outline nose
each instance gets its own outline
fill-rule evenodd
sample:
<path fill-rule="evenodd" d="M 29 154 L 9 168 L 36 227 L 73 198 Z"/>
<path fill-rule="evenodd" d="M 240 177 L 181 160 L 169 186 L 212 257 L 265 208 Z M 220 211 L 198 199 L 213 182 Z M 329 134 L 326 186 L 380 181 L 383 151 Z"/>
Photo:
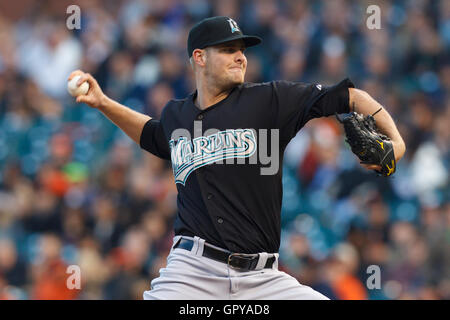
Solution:
<path fill-rule="evenodd" d="M 241 64 L 243 64 L 246 58 L 245 57 L 244 53 L 240 50 L 238 50 L 235 57 L 235 62 Z"/>

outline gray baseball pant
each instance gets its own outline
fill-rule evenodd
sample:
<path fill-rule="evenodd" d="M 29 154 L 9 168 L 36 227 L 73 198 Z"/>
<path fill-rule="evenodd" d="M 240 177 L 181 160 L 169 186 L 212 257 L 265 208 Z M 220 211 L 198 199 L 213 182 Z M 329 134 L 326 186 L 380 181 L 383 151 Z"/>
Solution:
<path fill-rule="evenodd" d="M 151 281 L 151 290 L 144 292 L 143 296 L 144 300 L 262 300 L 266 299 L 275 300 L 329 300 L 325 296 L 309 287 L 301 284 L 293 277 L 284 272 L 278 270 L 278 253 L 275 254 L 276 260 L 271 268 L 248 271 L 237 271 L 225 263 L 210 259 L 202 256 L 205 240 L 198 237 L 184 237 L 195 241 L 191 251 L 180 248 L 172 248 L 168 256 L 166 267 L 159 270 L 160 276 Z M 261 253 L 258 266 L 264 266 L 267 256 Z M 181 236 L 175 236 L 173 241 L 174 245 Z"/>

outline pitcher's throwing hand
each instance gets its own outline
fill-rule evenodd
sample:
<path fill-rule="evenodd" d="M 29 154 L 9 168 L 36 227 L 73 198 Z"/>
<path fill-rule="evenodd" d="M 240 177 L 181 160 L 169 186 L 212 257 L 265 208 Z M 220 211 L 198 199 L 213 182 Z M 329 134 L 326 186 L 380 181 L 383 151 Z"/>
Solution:
<path fill-rule="evenodd" d="M 106 97 L 97 82 L 89 73 L 85 73 L 80 70 L 76 70 L 71 73 L 68 78 L 69 83 L 75 76 L 80 76 L 76 84 L 77 88 L 85 82 L 89 83 L 89 91 L 85 94 L 81 94 L 77 95 L 76 100 L 77 103 L 85 103 L 93 108 L 99 108 L 102 104 Z"/>

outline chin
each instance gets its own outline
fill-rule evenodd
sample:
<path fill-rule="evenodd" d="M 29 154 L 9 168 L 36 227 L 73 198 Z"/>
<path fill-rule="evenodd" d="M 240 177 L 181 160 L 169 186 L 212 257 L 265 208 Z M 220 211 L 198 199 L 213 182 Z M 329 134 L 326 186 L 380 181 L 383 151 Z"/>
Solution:
<path fill-rule="evenodd" d="M 226 77 L 221 79 L 220 83 L 222 84 L 219 86 L 226 90 L 234 87 L 243 83 L 244 83 L 244 77 L 239 75 L 229 75 Z"/>
<path fill-rule="evenodd" d="M 230 89 L 234 87 L 243 83 L 244 81 L 242 79 L 238 79 L 234 78 L 235 79 L 227 79 L 229 80 L 225 82 L 223 86 L 225 90 L 226 89 Z"/>
<path fill-rule="evenodd" d="M 235 72 L 237 71 L 232 71 L 228 73 L 227 72 L 227 76 L 229 80 L 230 81 L 236 83 L 240 83 L 244 82 L 244 79 L 245 73 L 241 72 L 243 71 Z"/>
<path fill-rule="evenodd" d="M 232 81 L 236 84 L 242 84 L 244 81 L 244 76 L 236 76 L 234 77 L 233 77 Z"/>

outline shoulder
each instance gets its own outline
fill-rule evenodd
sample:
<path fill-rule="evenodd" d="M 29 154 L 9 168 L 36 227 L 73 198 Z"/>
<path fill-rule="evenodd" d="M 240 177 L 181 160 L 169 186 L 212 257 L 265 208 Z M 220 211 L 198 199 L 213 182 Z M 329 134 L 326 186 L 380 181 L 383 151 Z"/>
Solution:
<path fill-rule="evenodd" d="M 272 82 L 264 82 L 258 83 L 246 82 L 242 84 L 241 84 L 237 87 L 237 91 L 241 94 L 257 94 L 255 95 L 266 93 L 271 93 L 274 87 L 274 81 L 270 81 Z"/>
<path fill-rule="evenodd" d="M 181 106 L 185 104 L 189 99 L 193 95 L 188 95 L 190 96 L 180 99 L 172 99 L 168 101 L 165 107 L 166 108 L 176 108 Z"/>
<path fill-rule="evenodd" d="M 274 81 L 270 81 L 272 82 L 264 82 L 258 83 L 246 82 L 238 86 L 239 90 L 263 90 L 267 88 L 271 88 Z"/>
<path fill-rule="evenodd" d="M 284 87 L 290 88 L 294 88 L 292 87 L 298 88 L 302 88 L 309 87 L 314 84 L 310 83 L 297 81 L 279 80 L 277 80 L 272 82 L 274 87 L 277 88 L 286 88 Z"/>
<path fill-rule="evenodd" d="M 167 113 L 173 113 L 180 112 L 184 105 L 185 106 L 190 100 L 191 99 L 192 100 L 193 93 L 192 93 L 187 96 L 187 97 L 179 99 L 171 99 L 167 102 L 162 111 L 161 116 L 162 117 Z"/>
<path fill-rule="evenodd" d="M 282 88 L 303 88 L 308 87 L 312 85 L 311 83 L 291 81 L 285 80 L 273 80 L 273 81 L 258 83 L 245 83 L 239 86 L 242 90 L 276 90 Z"/>

